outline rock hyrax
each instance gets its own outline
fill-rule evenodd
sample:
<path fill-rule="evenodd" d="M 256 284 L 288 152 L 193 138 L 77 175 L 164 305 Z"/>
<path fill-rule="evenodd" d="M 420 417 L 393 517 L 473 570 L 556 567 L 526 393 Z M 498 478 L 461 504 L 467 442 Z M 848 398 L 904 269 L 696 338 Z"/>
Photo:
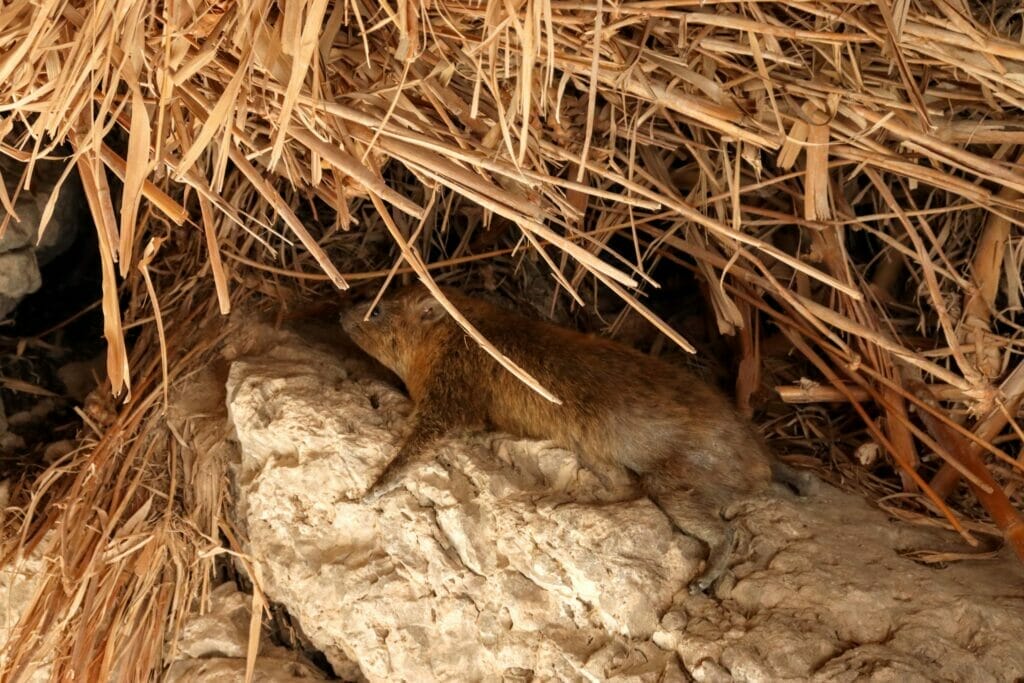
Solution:
<path fill-rule="evenodd" d="M 738 414 L 724 395 L 682 368 L 613 342 L 514 314 L 492 304 L 445 289 L 449 300 L 490 342 L 562 400 L 562 406 L 550 402 L 516 378 L 475 343 L 423 285 L 414 285 L 382 300 L 366 319 L 368 304 L 356 306 L 343 316 L 342 325 L 353 341 L 402 379 L 415 405 L 410 430 L 398 452 L 371 491 L 379 491 L 398 479 L 404 466 L 436 439 L 453 430 L 489 427 L 518 436 L 549 439 L 578 454 L 585 466 L 607 483 L 630 473 L 678 528 L 708 544 L 708 557 L 697 587 L 703 590 L 726 568 L 732 544 L 732 531 L 720 513 L 730 501 L 761 489 L 771 481 L 771 458 L 750 424 Z"/>

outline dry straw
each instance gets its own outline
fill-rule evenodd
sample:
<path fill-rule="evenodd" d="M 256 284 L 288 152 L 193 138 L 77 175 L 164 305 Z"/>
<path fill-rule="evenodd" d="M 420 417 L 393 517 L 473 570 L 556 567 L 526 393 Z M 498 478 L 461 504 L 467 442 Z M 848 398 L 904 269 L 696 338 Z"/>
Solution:
<path fill-rule="evenodd" d="M 739 402 L 749 406 L 768 349 L 785 347 L 799 359 L 779 395 L 858 428 L 887 454 L 921 513 L 936 515 L 973 542 L 978 534 L 1001 535 L 1024 557 L 1018 411 L 1024 391 L 1020 225 L 1024 182 L 1024 48 L 1015 4 L 935 0 L 719 2 L 715 0 L 408 2 L 124 0 L 13 0 L 0 7 L 0 130 L 8 156 L 32 162 L 68 142 L 99 233 L 110 388 L 121 400 L 105 422 L 91 415 L 83 448 L 13 491 L 22 515 L 7 518 L 7 561 L 37 550 L 49 556 L 37 595 L 3 653 L 3 677 L 26 672 L 39 651 L 52 653 L 54 680 L 154 677 L 163 663 L 163 643 L 201 594 L 222 535 L 220 480 L 199 481 L 189 439 L 168 430 L 162 416 L 168 384 L 188 374 L 214 349 L 218 334 L 202 330 L 252 292 L 288 304 L 322 280 L 342 289 L 355 282 L 410 271 L 424 279 L 449 266 L 506 265 L 532 251 L 565 293 L 578 301 L 598 282 L 684 348 L 689 343 L 642 303 L 659 262 L 693 269 L 703 281 L 720 330 L 740 337 Z M 383 239 L 393 240 L 392 264 L 368 264 L 363 256 Z M 302 218 L 311 199 L 334 210 L 326 223 Z M 520 248 L 515 254 L 482 229 L 501 225 Z M 966 480 L 996 526 L 955 491 Z M 477 219 L 445 224 L 454 205 Z M 778 336 L 762 338 L 756 320 L 770 320 Z M 612 252 L 613 237 L 633 248 Z M 118 200 L 110 176 L 124 183 Z"/>

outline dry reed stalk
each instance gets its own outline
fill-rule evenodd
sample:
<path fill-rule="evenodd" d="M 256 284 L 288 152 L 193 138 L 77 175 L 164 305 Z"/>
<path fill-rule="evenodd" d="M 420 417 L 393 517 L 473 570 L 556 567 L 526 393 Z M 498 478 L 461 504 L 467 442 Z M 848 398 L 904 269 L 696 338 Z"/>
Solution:
<path fill-rule="evenodd" d="M 1006 542 L 1015 552 L 1020 559 L 1024 562 L 1024 521 L 1011 503 L 1002 489 L 992 476 L 979 456 L 962 438 L 933 416 L 925 414 L 921 416 L 934 437 L 951 449 L 957 459 L 986 484 L 990 490 L 986 491 L 972 483 L 970 485 L 975 495 L 986 509 L 1001 531 Z M 922 386 L 922 393 L 927 393 L 927 388 Z"/>
<path fill-rule="evenodd" d="M 1004 366 L 1002 355 L 993 337 L 998 337 L 992 333 L 992 313 L 996 308 L 996 300 L 1004 266 L 1004 254 L 1011 232 L 1011 220 L 1002 214 L 989 214 L 970 268 L 977 288 L 972 292 L 968 292 L 961 323 L 961 340 L 971 348 L 979 372 L 989 378 L 998 378 Z M 1004 187 L 998 194 L 1005 199 L 1020 198 L 1020 193 L 1016 190 Z M 1024 153 L 1017 160 L 1018 164 L 1024 163 Z"/>
<path fill-rule="evenodd" d="M 787 386 L 776 386 L 775 390 L 783 401 L 787 403 L 809 404 L 822 403 L 845 402 L 849 396 L 860 402 L 871 400 L 869 394 L 855 387 L 845 385 L 842 390 L 832 386 L 808 382 L 801 385 Z M 929 385 L 930 391 L 941 401 L 965 401 L 964 393 L 952 387 L 943 387 L 939 385 Z"/>
<path fill-rule="evenodd" d="M 1007 377 L 1000 387 L 999 395 L 989 413 L 974 426 L 977 440 L 969 446 L 969 458 L 977 457 L 984 448 L 984 444 L 991 443 L 1005 428 L 1008 423 L 1013 424 L 1013 416 L 1018 413 L 1024 399 L 1024 364 L 1019 364 Z M 945 465 L 933 476 L 931 484 L 938 494 L 944 498 L 951 493 L 960 479 L 960 473 L 953 468 Z M 1024 461 L 1019 454 L 1018 461 L 1024 466 Z M 1019 427 L 1013 430 L 1019 434 Z"/>

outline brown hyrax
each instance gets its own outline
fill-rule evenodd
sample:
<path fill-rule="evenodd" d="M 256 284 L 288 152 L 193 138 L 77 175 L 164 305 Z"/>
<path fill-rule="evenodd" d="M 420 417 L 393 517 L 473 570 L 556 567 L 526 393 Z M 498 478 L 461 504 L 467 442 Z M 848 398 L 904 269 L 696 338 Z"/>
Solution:
<path fill-rule="evenodd" d="M 515 377 L 472 340 L 425 287 L 414 284 L 383 300 L 367 317 L 368 304 L 356 306 L 343 316 L 342 325 L 355 343 L 401 378 L 415 404 L 410 430 L 397 454 L 371 490 L 376 492 L 398 479 L 404 466 L 433 441 L 453 430 L 489 427 L 518 436 L 547 439 L 577 453 L 584 465 L 607 483 L 631 473 L 645 492 L 680 529 L 708 545 L 707 562 L 696 587 L 706 589 L 728 565 L 733 533 L 721 513 L 726 504 L 764 488 L 772 478 L 772 459 L 749 423 L 736 413 L 726 396 L 683 369 L 604 338 L 587 335 L 509 312 L 489 303 L 445 289 L 447 298 L 493 345 L 561 399 L 561 405 L 549 401 Z"/>

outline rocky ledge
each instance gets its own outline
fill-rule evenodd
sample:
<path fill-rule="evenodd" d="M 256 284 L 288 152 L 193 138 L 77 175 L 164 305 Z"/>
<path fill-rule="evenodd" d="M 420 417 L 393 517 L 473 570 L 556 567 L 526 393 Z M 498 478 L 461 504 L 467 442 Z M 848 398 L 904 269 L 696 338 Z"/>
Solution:
<path fill-rule="evenodd" d="M 1024 676 L 1024 572 L 1005 550 L 993 559 L 952 562 L 940 568 L 912 560 L 921 551 L 962 551 L 955 535 L 892 521 L 863 500 L 820 483 L 802 498 L 781 490 L 737 503 L 731 511 L 742 542 L 731 574 L 708 595 L 691 595 L 686 586 L 698 574 L 704 549 L 694 540 L 676 531 L 647 499 L 616 499 L 580 468 L 573 454 L 546 443 L 479 434 L 450 439 L 435 450 L 435 459 L 411 467 L 400 488 L 369 504 L 360 501 L 364 491 L 390 458 L 411 406 L 403 393 L 363 359 L 307 342 L 293 334 L 253 328 L 250 339 L 230 353 L 224 414 L 231 436 L 206 452 L 229 452 L 234 460 L 235 520 L 269 597 L 284 606 L 343 679 L 379 681 L 481 680 L 750 681 L 814 680 L 929 681 L 1012 681 Z"/>

